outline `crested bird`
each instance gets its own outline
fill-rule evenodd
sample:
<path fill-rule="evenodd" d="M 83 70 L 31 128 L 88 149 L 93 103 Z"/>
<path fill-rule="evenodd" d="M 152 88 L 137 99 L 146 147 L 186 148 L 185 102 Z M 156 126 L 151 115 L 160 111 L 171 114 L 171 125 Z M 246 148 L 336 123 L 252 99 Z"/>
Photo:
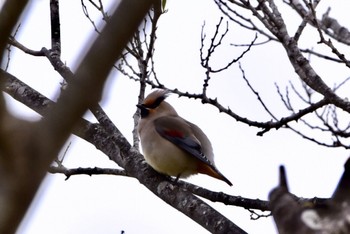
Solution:
<path fill-rule="evenodd" d="M 138 132 L 141 142 L 142 149 L 146 162 L 155 170 L 160 173 L 170 176 L 175 176 L 176 180 L 180 178 L 184 178 L 198 173 L 205 174 L 223 181 L 232 187 L 232 184 L 216 167 L 214 163 L 214 156 L 212 146 L 208 138 L 198 126 L 190 122 L 179 116 L 174 108 L 165 100 L 170 92 L 166 90 L 156 90 L 149 94 L 142 103 L 137 105 L 140 110 L 141 118 L 138 124 Z"/>

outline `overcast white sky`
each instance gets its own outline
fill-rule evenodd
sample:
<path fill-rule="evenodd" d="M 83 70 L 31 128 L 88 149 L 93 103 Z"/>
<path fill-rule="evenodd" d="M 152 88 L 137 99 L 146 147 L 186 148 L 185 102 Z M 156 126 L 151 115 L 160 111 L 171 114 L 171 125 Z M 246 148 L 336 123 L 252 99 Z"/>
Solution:
<path fill-rule="evenodd" d="M 168 101 L 175 106 L 180 115 L 200 126 L 212 141 L 218 168 L 234 183 L 232 187 L 203 175 L 191 177 L 189 181 L 213 190 L 250 198 L 267 199 L 268 192 L 277 184 L 278 166 L 284 164 L 287 170 L 291 191 L 300 197 L 327 197 L 331 195 L 343 170 L 343 165 L 349 153 L 342 149 L 328 149 L 306 141 L 287 130 L 271 131 L 263 137 L 256 137 L 257 130 L 237 122 L 209 106 L 204 106 L 198 101 L 179 99 L 173 94 Z M 146 189 L 135 179 L 112 176 L 73 176 L 67 182 L 63 175 L 48 175 L 45 180 L 18 234 L 48 233 L 54 234 L 71 233 L 120 233 L 123 229 L 127 234 L 140 233 L 208 233 L 203 228 L 163 202 Z M 196 92 L 201 89 L 205 74 L 200 65 L 199 54 L 201 28 L 205 20 L 207 37 L 211 35 L 221 15 L 212 0 L 167 0 L 168 13 L 162 16 L 159 23 L 155 57 L 157 76 L 169 87 Z M 286 113 L 274 89 L 274 82 L 278 82 L 283 88 L 289 80 L 299 83 L 288 61 L 284 51 L 276 44 L 264 47 L 257 47 L 242 60 L 242 65 L 246 71 L 246 75 L 268 103 L 272 104 L 276 113 Z M 209 88 L 209 94 L 242 115 L 261 120 L 269 120 L 245 85 L 237 65 L 232 69 L 212 79 Z M 114 72 L 113 71 L 107 84 L 102 104 L 113 121 L 131 141 L 132 117 L 136 107 L 138 84 Z M 93 33 L 93 29 L 81 12 L 80 1 L 61 0 L 62 58 L 70 67 L 74 68 L 82 50 Z M 56 97 L 61 79 L 52 69 L 46 58 L 34 58 L 12 49 L 10 72 L 48 97 Z M 50 47 L 49 1 L 35 0 L 31 6 L 25 19 L 20 28 L 18 40 L 30 48 L 40 50 L 43 46 Z M 107 157 L 82 140 L 72 137 L 70 147 L 63 165 L 69 167 L 90 166 L 117 167 Z M 251 221 L 249 212 L 240 208 L 218 204 L 210 204 L 249 233 L 275 233 L 274 225 L 270 218 Z M 234 24 L 230 24 L 230 32 L 223 48 L 212 63 L 219 66 L 226 63 L 228 59 L 240 54 L 243 48 L 229 47 L 229 43 L 247 43 L 253 39 L 253 34 L 246 34 Z M 349 76 L 349 71 L 320 64 L 316 70 L 324 77 L 332 77 L 326 81 L 331 84 L 339 82 Z M 11 110 L 17 115 L 35 118 L 39 117 L 21 105 L 8 101 Z M 332 8 L 335 16 L 346 16 L 342 10 L 348 2 L 338 0 L 339 8 Z M 293 13 L 286 11 L 289 21 L 297 21 L 290 27 L 290 31 L 301 21 Z M 310 36 L 304 39 L 305 44 L 317 42 L 317 35 L 310 30 Z M 328 1 L 320 2 L 320 12 L 325 11 Z"/>

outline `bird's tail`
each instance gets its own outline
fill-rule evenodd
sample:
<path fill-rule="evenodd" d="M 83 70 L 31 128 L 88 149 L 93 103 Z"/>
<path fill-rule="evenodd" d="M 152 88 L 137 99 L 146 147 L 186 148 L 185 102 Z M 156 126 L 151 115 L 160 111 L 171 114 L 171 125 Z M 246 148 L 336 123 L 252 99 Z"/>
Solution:
<path fill-rule="evenodd" d="M 213 165 L 213 166 L 206 165 L 208 164 L 201 163 L 198 168 L 198 172 L 204 174 L 208 175 L 217 179 L 219 179 L 225 182 L 230 186 L 234 185 L 233 184 Z"/>

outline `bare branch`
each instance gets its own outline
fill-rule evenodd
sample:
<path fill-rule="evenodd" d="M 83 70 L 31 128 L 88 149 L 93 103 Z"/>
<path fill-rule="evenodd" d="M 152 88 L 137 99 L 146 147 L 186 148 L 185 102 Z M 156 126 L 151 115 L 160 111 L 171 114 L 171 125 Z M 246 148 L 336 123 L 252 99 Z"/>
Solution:
<path fill-rule="evenodd" d="M 294 35 L 295 42 L 296 41 L 298 41 L 302 33 L 308 22 L 315 19 L 314 16 L 313 11 L 309 11 L 303 18 L 303 19 L 300 25 Z M 316 1 L 312 4 L 311 2 L 308 4 L 309 8 L 315 9 L 319 1 Z"/>
<path fill-rule="evenodd" d="M 308 22 L 311 26 L 318 27 L 329 36 L 334 39 L 344 44 L 349 45 L 350 45 L 350 35 L 349 30 L 345 27 L 340 25 L 336 19 L 329 17 L 330 9 L 329 7 L 328 9 L 323 15 L 321 20 L 317 19 L 315 14 L 313 14 L 313 17 L 308 19 L 310 20 Z M 310 7 L 310 3 L 305 3 L 304 5 L 298 0 L 294 0 L 292 1 L 283 1 L 287 4 L 293 9 L 300 15 L 302 19 L 305 19 L 309 13 L 313 9 L 309 10 L 306 9 Z M 315 1 L 313 2 L 317 3 L 320 1 Z"/>
<path fill-rule="evenodd" d="M 59 8 L 59 0 L 50 0 L 50 11 L 51 21 L 50 19 L 51 25 L 51 50 L 54 51 L 55 55 L 55 56 L 60 57 L 61 53 L 61 38 L 60 27 Z"/>
<path fill-rule="evenodd" d="M 301 49 L 301 52 L 305 53 L 309 53 L 310 55 L 314 55 L 320 58 L 321 58 L 334 62 L 343 63 L 343 60 L 331 57 L 327 55 L 322 54 L 314 51 L 310 49 Z M 347 59 L 346 63 L 350 63 L 349 59 L 348 61 Z"/>
<path fill-rule="evenodd" d="M 205 24 L 202 26 L 201 39 L 200 58 L 202 67 L 206 69 L 207 71 L 207 78 L 203 86 L 206 87 L 208 86 L 209 77 L 208 74 L 211 73 L 218 73 L 229 68 L 234 63 L 238 62 L 251 48 L 254 44 L 257 39 L 257 34 L 255 34 L 255 38 L 252 41 L 248 46 L 246 50 L 241 53 L 238 57 L 233 59 L 225 66 L 221 68 L 215 69 L 211 68 L 209 64 L 211 57 L 215 51 L 221 44 L 224 38 L 227 34 L 229 30 L 228 27 L 228 23 L 226 23 L 226 30 L 221 35 L 219 39 L 215 42 L 218 36 L 219 29 L 221 25 L 222 21 L 222 17 L 216 27 L 214 34 L 211 39 L 211 42 L 207 50 L 207 52 L 205 56 L 204 53 L 204 41 L 206 37 L 204 33 L 204 28 Z"/>
<path fill-rule="evenodd" d="M 44 56 L 43 50 L 42 52 L 41 50 L 39 51 L 33 50 L 28 48 L 16 40 L 15 37 L 10 36 L 9 39 L 9 44 L 19 49 L 25 53 L 30 55 L 37 56 Z"/>
<path fill-rule="evenodd" d="M 340 53 L 336 47 L 335 47 L 330 39 L 328 40 L 325 39 L 323 35 L 323 32 L 317 20 L 315 23 L 317 29 L 319 33 L 320 38 L 320 42 L 318 43 L 322 43 L 328 46 L 335 55 L 342 61 L 343 61 L 346 66 L 350 68 L 350 62 L 346 59 L 344 54 Z M 316 13 L 314 8 L 312 7 L 311 6 L 311 11 L 313 15 L 314 18 L 316 18 Z"/>
<path fill-rule="evenodd" d="M 97 175 L 111 175 L 128 176 L 125 170 L 118 169 L 112 168 L 101 168 L 97 167 L 91 168 L 84 168 L 78 167 L 80 168 L 74 168 L 70 169 L 65 167 L 62 165 L 59 166 L 50 166 L 48 170 L 49 173 L 55 174 L 59 173 L 60 174 L 64 174 L 67 178 L 64 180 L 68 180 L 71 176 L 76 175 L 90 175 L 88 176 Z"/>
<path fill-rule="evenodd" d="M 251 91 L 252 91 L 258 100 L 261 105 L 268 114 L 275 120 L 277 120 L 277 118 L 269 109 L 264 102 L 260 96 L 260 95 L 252 86 L 247 78 L 246 79 L 245 73 L 241 65 L 241 63 L 239 63 L 239 69 L 241 70 L 242 76 L 242 77 Z"/>

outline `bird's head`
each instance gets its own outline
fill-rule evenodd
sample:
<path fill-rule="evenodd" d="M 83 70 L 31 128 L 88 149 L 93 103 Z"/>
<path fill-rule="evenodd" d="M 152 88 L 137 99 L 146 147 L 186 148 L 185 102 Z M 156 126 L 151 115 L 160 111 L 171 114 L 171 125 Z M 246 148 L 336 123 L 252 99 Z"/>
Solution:
<path fill-rule="evenodd" d="M 141 112 L 141 119 L 157 118 L 163 116 L 177 116 L 177 112 L 175 110 L 170 104 L 165 101 L 164 101 L 169 95 L 170 94 L 168 90 L 156 90 L 151 93 L 146 97 L 142 103 L 137 105 Z"/>

